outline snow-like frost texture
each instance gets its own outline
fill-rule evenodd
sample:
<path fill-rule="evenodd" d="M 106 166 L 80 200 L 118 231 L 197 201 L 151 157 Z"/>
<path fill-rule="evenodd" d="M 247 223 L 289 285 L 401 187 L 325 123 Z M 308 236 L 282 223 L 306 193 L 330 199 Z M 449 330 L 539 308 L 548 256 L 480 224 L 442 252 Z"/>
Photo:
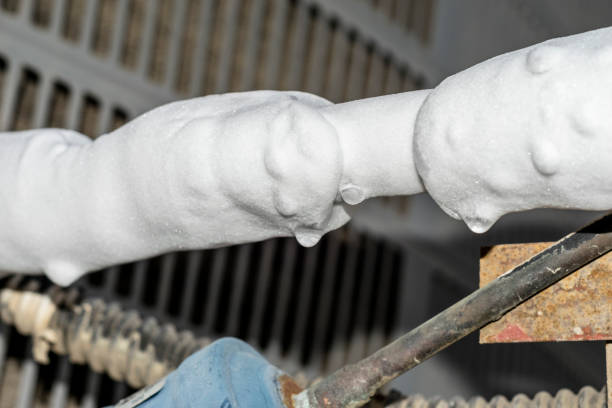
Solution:
<path fill-rule="evenodd" d="M 414 143 L 416 166 L 428 192 L 449 215 L 464 220 L 474 232 L 483 232 L 489 229 L 498 218 L 506 213 L 543 207 L 568 208 L 590 210 L 612 209 L 612 27 L 552 40 L 493 58 L 446 79 L 427 98 L 418 115 Z"/>
<path fill-rule="evenodd" d="M 22 273 L 45 273 L 58 284 L 68 285 L 86 272 L 171 251 L 208 248 L 294 235 L 302 245 L 311 246 L 317 243 L 323 234 L 344 224 L 350 218 L 337 198 L 342 171 L 342 154 L 335 129 L 317 110 L 331 103 L 317 96 L 296 92 L 259 91 L 205 97 L 171 103 L 147 112 L 119 129 L 92 141 L 77 132 L 55 129 L 0 133 L 0 270 Z"/>

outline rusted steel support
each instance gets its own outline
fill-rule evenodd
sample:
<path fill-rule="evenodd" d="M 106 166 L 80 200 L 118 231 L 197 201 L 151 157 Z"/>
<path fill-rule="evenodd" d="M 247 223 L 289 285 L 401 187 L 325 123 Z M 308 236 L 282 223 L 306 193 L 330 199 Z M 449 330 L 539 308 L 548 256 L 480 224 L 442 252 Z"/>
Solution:
<path fill-rule="evenodd" d="M 514 307 L 588 263 L 612 250 L 612 215 L 609 215 L 567 236 L 549 248 L 496 279 L 375 353 L 357 363 L 343 367 L 325 379 L 311 386 L 294 398 L 296 408 L 346 408 L 359 407 L 367 403 L 378 388 L 429 358 L 438 352 L 488 323 L 498 319 Z"/>

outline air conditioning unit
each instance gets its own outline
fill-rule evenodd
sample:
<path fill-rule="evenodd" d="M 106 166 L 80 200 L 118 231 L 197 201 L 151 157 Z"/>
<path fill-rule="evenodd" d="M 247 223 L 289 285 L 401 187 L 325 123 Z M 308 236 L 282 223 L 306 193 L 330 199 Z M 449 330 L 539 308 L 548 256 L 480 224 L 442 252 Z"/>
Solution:
<path fill-rule="evenodd" d="M 338 102 L 433 86 L 463 63 L 459 58 L 444 60 L 440 53 L 453 47 L 485 48 L 448 35 L 449 26 L 457 27 L 486 7 L 478 1 L 463 2 L 420 0 L 0 0 L 0 131 L 59 126 L 76 129 L 94 138 L 163 103 L 201 95 L 257 89 L 301 89 Z M 305 249 L 289 238 L 213 250 L 173 253 L 97 272 L 83 278 L 75 285 L 86 298 L 98 298 L 174 326 L 206 339 L 232 335 L 246 340 L 277 366 L 312 379 L 362 358 L 477 287 L 477 249 L 481 244 L 556 239 L 589 218 L 542 211 L 507 219 L 485 236 L 472 236 L 465 227 L 447 219 L 429 198 L 424 197 L 374 200 L 354 209 L 352 224 L 327 236 L 314 248 Z M 568 354 L 566 345 L 481 346 L 471 337 L 396 381 L 394 386 L 407 394 L 418 392 L 430 395 L 512 394 L 600 383 L 604 366 L 586 343 Z M 92 407 L 111 404 L 133 391 L 128 385 L 54 355 L 48 365 L 40 365 L 33 360 L 30 340 L 8 326 L 0 326 L 0 406 Z M 530 22 L 529 6 L 524 6 L 516 21 Z M 451 23 L 452 12 L 459 8 L 462 19 Z M 43 291 L 48 286 L 44 282 L 28 289 Z"/>

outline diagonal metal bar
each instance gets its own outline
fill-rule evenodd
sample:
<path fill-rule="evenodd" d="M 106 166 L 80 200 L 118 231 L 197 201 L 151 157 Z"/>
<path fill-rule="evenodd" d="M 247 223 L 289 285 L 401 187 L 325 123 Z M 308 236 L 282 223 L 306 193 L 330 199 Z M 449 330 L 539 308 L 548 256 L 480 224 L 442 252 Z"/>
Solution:
<path fill-rule="evenodd" d="M 342 368 L 294 397 L 295 408 L 313 408 L 317 407 L 336 408 L 349 408 L 363 406 L 380 387 L 481 327 L 500 318 L 506 313 L 529 298 L 587 264 L 612 250 L 612 213 L 578 231 L 571 234 L 468 296 L 380 350 L 357 363 Z"/>

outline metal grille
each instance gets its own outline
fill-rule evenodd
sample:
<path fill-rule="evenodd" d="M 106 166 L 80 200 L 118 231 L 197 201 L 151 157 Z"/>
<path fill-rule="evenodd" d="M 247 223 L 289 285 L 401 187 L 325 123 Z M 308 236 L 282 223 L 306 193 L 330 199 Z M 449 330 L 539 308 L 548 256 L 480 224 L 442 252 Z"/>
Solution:
<path fill-rule="evenodd" d="M 398 56 L 375 40 L 394 44 L 383 36 L 357 30 L 350 14 L 345 19 L 318 6 L 319 2 L 287 0 L 99 0 L 51 0 L 5 1 L 0 2 L 0 129 L 14 130 L 48 126 L 73 128 L 93 137 L 115 128 L 151 107 L 175 99 L 205 94 L 264 88 L 305 90 L 339 101 L 413 89 L 425 81 L 424 73 L 411 70 L 403 47 Z M 267 358 L 289 371 L 301 370 L 313 377 L 361 357 L 388 341 L 394 329 L 404 254 L 397 246 L 345 229 L 327 236 L 315 249 L 305 250 L 289 239 L 208 251 L 170 254 L 93 274 L 79 282 L 90 294 L 121 301 L 126 308 L 133 308 L 201 335 L 242 337 L 263 351 Z M 47 366 L 39 366 L 32 360 L 27 341 L 5 327 L 0 342 L 0 364 L 7 355 L 0 387 L 0 406 L 98 406 L 112 403 L 131 391 L 125 386 L 57 357 Z M 357 10 L 373 10 L 369 3 L 357 4 Z"/>
<path fill-rule="evenodd" d="M 0 127 L 13 130 L 17 126 L 49 125 L 49 104 L 47 95 L 55 82 L 66 85 L 75 114 L 68 116 L 76 121 L 85 104 L 93 102 L 99 114 L 91 130 L 93 135 L 108 130 L 111 113 L 118 108 L 130 117 L 162 102 L 187 96 L 253 89 L 300 89 L 322 95 L 335 102 L 413 89 L 423 84 L 430 70 L 416 70 L 408 64 L 412 61 L 423 67 L 422 58 L 411 58 L 409 46 L 397 50 L 387 49 L 367 32 L 361 33 L 350 20 L 345 22 L 335 15 L 330 16 L 313 1 L 279 0 L 183 0 L 179 1 L 105 0 L 90 2 L 75 0 L 31 0 L 27 1 L 4 1 L 0 19 L 2 26 L 0 49 L 5 65 L 4 113 Z M 27 103 L 28 95 L 21 92 L 24 85 L 39 104 Z M 406 45 L 416 42 L 411 36 L 405 36 Z M 20 117 L 19 121 L 11 120 L 18 113 L 31 113 Z M 28 106 L 33 112 L 20 112 L 21 106 Z M 391 48 L 398 38 L 391 38 L 387 40 Z M 66 126 L 77 126 L 69 121 Z"/>
<path fill-rule="evenodd" d="M 430 39 L 432 26 L 432 21 L 434 6 L 434 2 L 429 0 L 368 0 L 374 8 L 381 12 L 405 30 L 414 32 L 423 43 L 427 43 Z"/>
<path fill-rule="evenodd" d="M 166 255 L 92 274 L 78 283 L 91 295 L 118 300 L 127 308 L 136 308 L 145 315 L 153 315 L 162 321 L 175 323 L 180 329 L 189 329 L 197 334 L 215 337 L 230 335 L 243 338 L 263 352 L 269 359 L 290 372 L 301 371 L 312 377 L 358 359 L 389 341 L 395 322 L 403 253 L 388 243 L 345 231 L 338 231 L 324 238 L 318 247 L 307 250 L 299 247 L 294 240 L 284 239 L 211 251 L 186 252 Z M 126 387 L 67 363 L 66 359 L 57 359 L 49 366 L 40 367 L 31 360 L 27 344 L 13 331 L 3 385 L 10 388 L 0 394 L 7 406 L 28 406 L 33 397 L 42 404 L 53 402 L 52 406 L 64 406 L 69 395 L 78 400 L 95 401 L 96 405 L 109 404 L 129 391 Z M 110 392 L 103 392 L 100 383 L 85 391 L 79 389 L 79 383 L 74 383 L 75 376 L 96 378 L 97 382 L 104 381 Z M 13 388 L 8 380 L 20 378 L 18 387 Z M 20 390 L 17 396 L 7 390 Z"/>
<path fill-rule="evenodd" d="M 417 0 L 0 0 L 0 130 L 33 128 L 46 126 L 75 128 L 93 137 L 115 128 L 136 115 L 164 102 L 203 94 L 256 89 L 298 89 L 316 93 L 336 102 L 413 89 L 438 83 L 440 76 L 428 56 L 437 1 Z M 366 230 L 379 230 L 378 236 L 385 236 L 384 226 L 375 227 L 347 229 L 329 235 L 315 248 L 306 250 L 287 239 L 209 251 L 170 254 L 92 274 L 79 282 L 88 292 L 122 304 L 203 335 L 232 335 L 244 338 L 289 372 L 301 370 L 314 377 L 369 353 L 395 335 L 441 309 L 440 301 L 465 295 L 472 282 L 440 265 L 440 254 L 379 239 Z M 54 358 L 47 367 L 33 363 L 27 340 L 5 327 L 0 327 L 0 407 L 92 407 L 113 403 L 132 390 L 84 367 L 69 364 L 65 359 Z M 502 346 L 479 348 L 474 337 L 444 356 L 452 366 L 468 367 L 464 374 L 482 385 L 478 392 L 514 392 L 595 382 L 601 377 L 584 352 L 569 353 L 563 348 Z M 384 199 L 387 210 L 408 211 L 409 201 Z M 528 232 L 494 241 L 525 241 L 534 237 Z M 477 246 L 473 241 L 457 240 L 455 247 L 469 251 Z M 453 262 L 450 269 L 467 269 L 464 262 Z M 552 232 L 537 239 L 556 239 Z"/>

